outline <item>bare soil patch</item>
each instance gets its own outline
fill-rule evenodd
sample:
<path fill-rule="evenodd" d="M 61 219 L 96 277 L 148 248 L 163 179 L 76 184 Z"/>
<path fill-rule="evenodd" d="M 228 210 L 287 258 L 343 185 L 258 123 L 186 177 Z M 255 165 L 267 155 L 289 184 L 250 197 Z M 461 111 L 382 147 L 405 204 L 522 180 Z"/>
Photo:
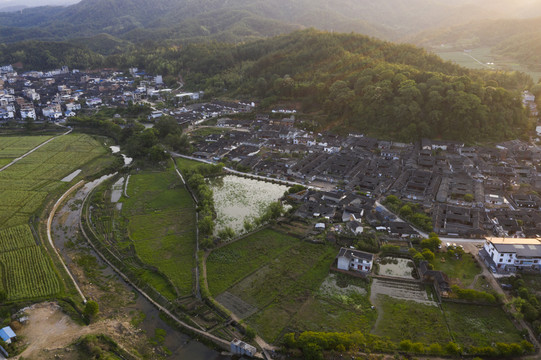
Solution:
<path fill-rule="evenodd" d="M 28 321 L 18 333 L 19 336 L 23 337 L 28 346 L 16 359 L 23 357 L 26 359 L 44 359 L 53 358 L 59 353 L 65 353 L 74 352 L 70 345 L 82 336 L 93 333 L 95 334 L 102 333 L 110 336 L 117 341 L 121 341 L 124 345 L 135 345 L 140 339 L 141 332 L 132 327 L 127 318 L 122 321 L 118 319 L 104 319 L 88 326 L 82 326 L 75 323 L 69 316 L 62 312 L 61 308 L 56 303 L 50 302 L 35 304 L 25 309 L 25 313 L 28 317 Z"/>

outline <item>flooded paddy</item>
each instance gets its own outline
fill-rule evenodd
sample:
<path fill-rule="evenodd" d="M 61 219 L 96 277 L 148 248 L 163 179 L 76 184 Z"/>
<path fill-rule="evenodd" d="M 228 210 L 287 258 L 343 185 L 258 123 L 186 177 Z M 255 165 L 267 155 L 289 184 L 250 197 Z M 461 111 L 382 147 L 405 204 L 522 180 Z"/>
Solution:
<path fill-rule="evenodd" d="M 226 175 L 226 176 L 214 178 L 209 180 L 213 195 L 217 214 L 216 225 L 216 233 L 230 226 L 237 234 L 242 232 L 245 219 L 251 222 L 256 218 L 262 215 L 269 204 L 279 199 L 289 187 L 286 186 L 263 181 L 245 178 L 233 175 Z"/>

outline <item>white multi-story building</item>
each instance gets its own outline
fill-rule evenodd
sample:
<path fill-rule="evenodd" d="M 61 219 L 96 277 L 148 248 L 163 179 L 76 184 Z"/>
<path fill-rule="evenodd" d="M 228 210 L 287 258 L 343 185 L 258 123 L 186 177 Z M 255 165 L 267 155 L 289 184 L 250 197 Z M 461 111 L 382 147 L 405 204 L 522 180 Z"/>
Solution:
<path fill-rule="evenodd" d="M 29 104 L 24 104 L 22 105 L 21 106 L 21 111 L 20 109 L 21 117 L 22 119 L 31 118 L 34 120 L 36 120 L 36 114 L 35 110 L 33 106 Z"/>
<path fill-rule="evenodd" d="M 346 248 L 342 247 L 339 252 L 337 259 L 337 268 L 341 270 L 351 271 L 350 270 L 361 272 L 370 272 L 372 268 L 373 262 L 373 254 L 364 252 L 358 250 Z"/>
<path fill-rule="evenodd" d="M 526 269 L 530 270 L 541 271 L 541 238 L 505 238 L 487 237 L 483 248 L 480 253 L 487 263 L 497 271 L 515 271 L 518 269 Z"/>

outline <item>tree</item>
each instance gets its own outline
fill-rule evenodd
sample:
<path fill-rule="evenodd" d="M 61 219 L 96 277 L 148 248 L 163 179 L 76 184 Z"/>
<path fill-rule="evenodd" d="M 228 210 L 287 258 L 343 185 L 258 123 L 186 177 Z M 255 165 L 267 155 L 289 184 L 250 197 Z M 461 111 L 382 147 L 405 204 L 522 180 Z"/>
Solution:
<path fill-rule="evenodd" d="M 424 249 L 422 253 L 423 258 L 428 261 L 430 261 L 434 260 L 435 256 L 433 252 L 428 249 Z"/>
<path fill-rule="evenodd" d="M 463 198 L 464 198 L 464 201 L 469 202 L 473 202 L 474 200 L 474 196 L 472 194 L 468 193 L 466 193 Z"/>
<path fill-rule="evenodd" d="M 409 205 L 405 205 L 401 207 L 399 211 L 399 215 L 402 217 L 407 218 L 413 214 L 413 212 L 410 206 Z"/>
<path fill-rule="evenodd" d="M 157 130 L 159 139 L 163 139 L 171 134 L 173 135 L 183 133 L 175 118 L 168 116 L 163 117 L 159 118 L 154 127 Z"/>
<path fill-rule="evenodd" d="M 85 306 L 83 313 L 88 320 L 89 321 L 91 321 L 99 312 L 99 307 L 98 303 L 92 300 L 88 300 Z"/>
<path fill-rule="evenodd" d="M 199 220 L 199 231 L 201 236 L 205 236 L 210 235 L 213 233 L 215 225 L 211 216 L 206 216 Z"/>

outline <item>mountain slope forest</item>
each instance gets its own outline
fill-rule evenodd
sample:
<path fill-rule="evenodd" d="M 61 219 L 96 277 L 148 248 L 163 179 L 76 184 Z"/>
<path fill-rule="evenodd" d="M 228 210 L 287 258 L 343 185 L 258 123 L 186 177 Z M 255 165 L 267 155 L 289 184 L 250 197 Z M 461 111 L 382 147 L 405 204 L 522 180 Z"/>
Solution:
<path fill-rule="evenodd" d="M 0 46 L 0 63 L 26 62 L 28 68 L 45 59 L 44 68 L 63 65 L 82 68 L 108 67 L 126 69 L 132 66 L 143 68 L 152 73 L 163 74 L 168 81 L 174 82 L 180 74 L 187 89 L 204 90 L 208 97 L 249 98 L 257 97 L 263 109 L 279 105 L 293 106 L 317 121 L 308 124 L 312 129 L 348 132 L 352 131 L 405 141 L 411 141 L 424 137 L 459 140 L 469 142 L 506 139 L 524 136 L 532 127 L 522 106 L 520 95 L 522 90 L 533 85 L 526 74 L 467 70 L 411 45 L 395 44 L 360 35 L 330 33 L 309 29 L 258 41 L 235 45 L 216 42 L 193 44 L 183 47 L 170 47 L 136 48 L 123 53 L 106 56 L 66 43 L 27 42 Z"/>
<path fill-rule="evenodd" d="M 313 27 L 324 30 L 344 32 L 355 32 L 392 40 L 396 40 L 423 30 L 460 24 L 479 19 L 494 19 L 513 13 L 517 16 L 525 16 L 515 12 L 515 7 L 504 0 L 459 0 L 451 2 L 440 0 L 335 0 L 331 2 L 324 0 L 159 0 L 152 1 L 139 0 L 84 0 L 68 7 L 50 6 L 25 9 L 19 12 L 0 13 L 0 41 L 11 42 L 26 40 L 61 40 L 90 37 L 104 33 L 132 41 L 189 41 L 214 40 L 232 42 L 244 41 L 288 32 L 305 27 Z M 536 13 L 541 16 L 541 9 L 531 8 L 529 14 Z M 521 4 L 527 0 L 517 1 Z"/>

